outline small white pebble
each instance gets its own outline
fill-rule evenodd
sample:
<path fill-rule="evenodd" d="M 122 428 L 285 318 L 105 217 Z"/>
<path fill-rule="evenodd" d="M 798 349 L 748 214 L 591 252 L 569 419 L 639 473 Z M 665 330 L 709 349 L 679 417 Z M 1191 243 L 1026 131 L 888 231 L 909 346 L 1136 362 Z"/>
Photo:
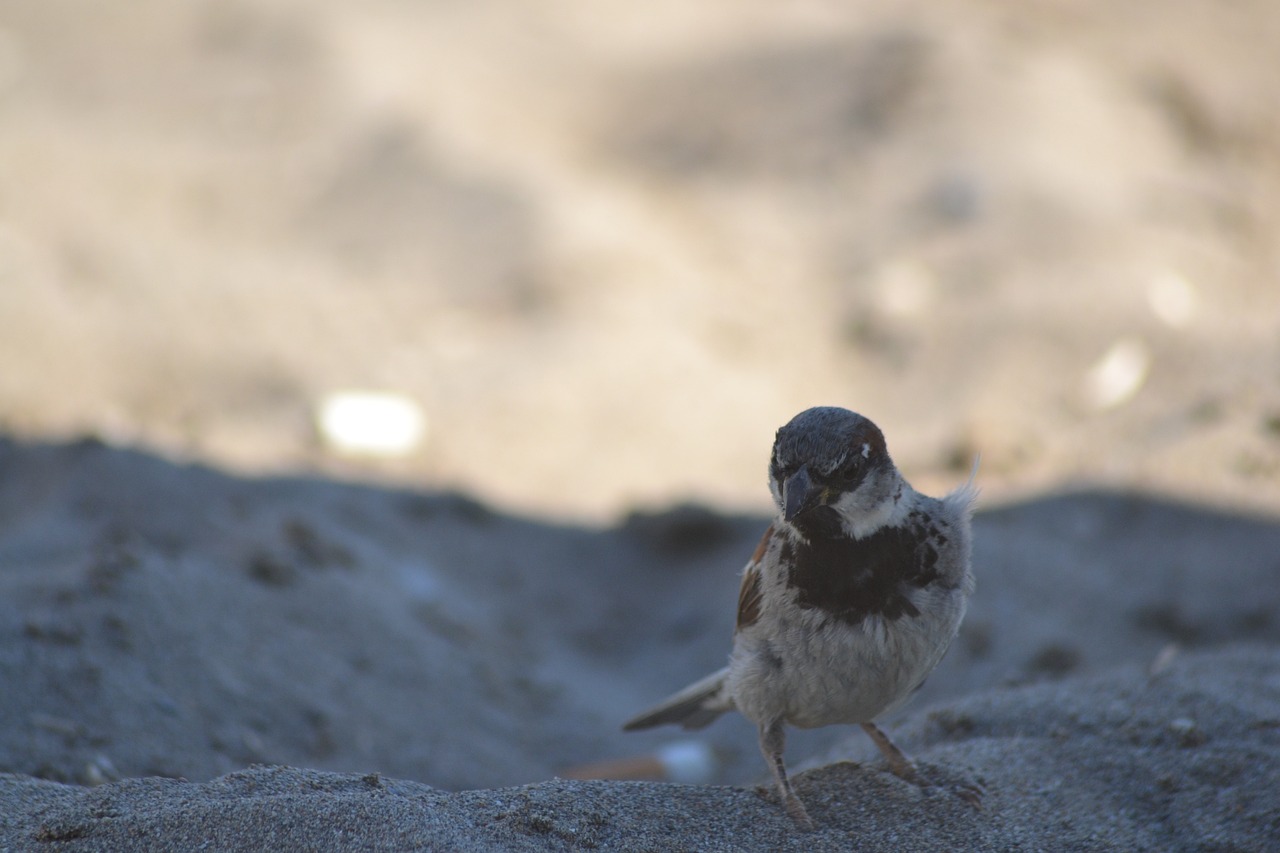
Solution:
<path fill-rule="evenodd" d="M 1175 643 L 1168 643 L 1160 650 L 1150 665 L 1148 671 L 1149 676 L 1156 676 L 1168 669 L 1180 653 L 1180 647 Z"/>
<path fill-rule="evenodd" d="M 1147 298 L 1150 308 L 1158 318 L 1171 327 L 1182 328 L 1188 325 L 1195 316 L 1197 297 L 1196 291 L 1191 282 L 1177 272 L 1165 271 L 1152 278 L 1147 287 Z"/>
<path fill-rule="evenodd" d="M 1086 402 L 1092 407 L 1101 410 L 1113 408 L 1130 400 L 1144 384 L 1150 367 L 1151 355 L 1145 343 L 1138 338 L 1123 338 L 1113 344 L 1102 357 L 1087 373 L 1084 379 L 1083 391 Z"/>
<path fill-rule="evenodd" d="M 106 755 L 99 753 L 91 762 L 86 765 L 83 776 L 88 786 L 96 786 L 120 779 L 120 775 L 113 763 Z"/>
<path fill-rule="evenodd" d="M 404 456 L 418 447 L 425 436 L 427 424 L 422 408 L 407 396 L 390 392 L 360 391 L 345 391 L 330 394 L 321 403 L 317 420 L 319 433 L 332 449 L 343 454 L 391 457 Z"/>
<path fill-rule="evenodd" d="M 686 784 L 699 784 L 708 782 L 712 777 L 716 768 L 716 760 L 713 750 L 706 742 L 695 740 L 687 740 L 671 743 L 658 750 L 657 757 L 665 772 L 666 778 L 671 781 Z"/>
<path fill-rule="evenodd" d="M 1184 747 L 1194 747 L 1202 745 L 1207 739 L 1204 733 L 1193 719 L 1187 718 L 1176 718 L 1169 723 L 1169 730 L 1179 738 L 1180 744 Z"/>

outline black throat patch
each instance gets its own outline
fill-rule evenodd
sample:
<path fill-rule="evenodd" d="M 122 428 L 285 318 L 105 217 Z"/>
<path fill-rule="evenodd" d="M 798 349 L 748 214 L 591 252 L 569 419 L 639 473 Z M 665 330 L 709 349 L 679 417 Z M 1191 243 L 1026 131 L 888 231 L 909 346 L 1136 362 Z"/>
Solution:
<path fill-rule="evenodd" d="M 901 526 L 884 528 L 860 540 L 843 535 L 833 536 L 811 535 L 808 542 L 790 539 L 783 544 L 780 559 L 790 566 L 786 585 L 797 590 L 796 604 L 805 609 L 818 609 L 848 624 L 857 625 L 869 616 L 880 616 L 891 621 L 907 615 L 918 616 L 919 611 L 909 598 L 909 593 L 938 580 L 939 549 L 947 543 L 947 532 L 932 523 L 926 514 L 918 510 L 910 513 L 907 522 Z"/>

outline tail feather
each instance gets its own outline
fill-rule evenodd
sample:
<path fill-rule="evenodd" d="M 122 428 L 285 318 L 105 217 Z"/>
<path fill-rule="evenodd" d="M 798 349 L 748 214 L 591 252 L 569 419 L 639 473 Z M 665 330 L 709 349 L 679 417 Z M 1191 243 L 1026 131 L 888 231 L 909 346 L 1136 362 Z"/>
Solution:
<path fill-rule="evenodd" d="M 966 483 L 949 493 L 944 500 L 956 507 L 964 518 L 968 518 L 972 512 L 980 492 L 976 480 L 981 460 L 981 454 L 976 454 L 974 460 L 970 475 Z"/>
<path fill-rule="evenodd" d="M 666 724 L 679 724 L 686 729 L 699 729 L 708 725 L 721 715 L 735 707 L 727 687 L 727 667 L 686 687 L 623 725 L 623 730 L 630 731 L 645 729 Z"/>

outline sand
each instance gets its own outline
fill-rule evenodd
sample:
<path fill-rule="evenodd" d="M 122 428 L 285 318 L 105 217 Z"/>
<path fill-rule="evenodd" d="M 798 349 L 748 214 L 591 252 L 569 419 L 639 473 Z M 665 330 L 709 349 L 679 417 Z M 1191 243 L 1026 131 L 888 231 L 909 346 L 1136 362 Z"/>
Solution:
<path fill-rule="evenodd" d="M 90 442 L 53 446 L 0 443 L 0 691 L 0 764 L 6 771 L 0 840 L 17 850 L 58 839 L 88 849 L 191 849 L 199 838 L 225 848 L 433 849 L 765 849 L 861 843 L 870 849 L 1037 848 L 1253 849 L 1276 836 L 1277 726 L 1280 525 L 1124 495 L 1067 494 L 978 514 L 975 531 L 981 589 L 955 648 L 911 706 L 892 722 L 896 738 L 941 782 L 977 781 L 987 787 L 987 808 L 974 814 L 943 790 L 921 793 L 885 774 L 863 735 L 834 727 L 792 737 L 789 755 L 798 768 L 853 757 L 800 777 L 821 830 L 812 840 L 796 841 L 775 802 L 755 789 L 766 773 L 748 723 L 732 716 L 699 735 L 719 759 L 707 787 L 631 782 L 548 781 L 588 764 L 633 758 L 687 737 L 673 731 L 628 735 L 617 729 L 628 714 L 725 659 L 739 556 L 749 551 L 765 518 L 731 517 L 693 507 L 629 519 L 611 528 L 577 528 L 506 515 L 462 497 L 301 478 L 247 479 Z"/>
<path fill-rule="evenodd" d="M 37 849 L 868 849 L 1276 849 L 1276 650 L 1280 641 L 1280 64 L 1280 7 L 1269 0 L 1148 4 L 717 0 L 622 5 L 572 0 L 401 3 L 125 0 L 103 6 L 11 0 L 0 17 L 0 774 L 0 851 Z M 771 799 L 751 726 L 733 716 L 700 733 L 618 731 L 623 719 L 725 662 L 739 572 L 769 514 L 764 465 L 774 430 L 801 408 L 846 405 L 876 420 L 908 479 L 932 495 L 958 485 L 981 453 L 975 599 L 956 645 L 916 699 L 885 725 L 941 781 L 981 780 L 988 807 L 978 814 L 889 778 L 861 732 L 796 732 L 787 750 L 820 831 L 797 841 Z M 355 454 L 325 429 L 324 412 L 349 392 L 383 394 L 413 425 L 384 456 Z M 711 760 L 691 785 L 566 777 L 626 773 L 690 742 Z"/>
<path fill-rule="evenodd" d="M 1280 809 L 1273 794 L 1280 782 L 1280 656 L 1271 648 L 1239 648 L 1187 656 L 1153 677 L 1132 667 L 1104 676 L 1012 689 L 939 706 L 912 719 L 902 732 L 920 744 L 920 767 L 937 781 L 979 781 L 987 790 L 981 812 L 939 789 L 921 791 L 867 765 L 838 761 L 800 775 L 796 783 L 818 827 L 801 834 L 761 789 L 616 782 L 548 781 L 525 786 L 454 793 L 375 774 L 338 774 L 280 766 L 257 766 L 202 783 L 155 778 L 124 780 L 89 789 L 13 775 L 0 775 L 0 841 L 5 849 L 112 850 L 622 850 L 1081 850 L 1186 851 L 1271 849 L 1280 837 Z"/>

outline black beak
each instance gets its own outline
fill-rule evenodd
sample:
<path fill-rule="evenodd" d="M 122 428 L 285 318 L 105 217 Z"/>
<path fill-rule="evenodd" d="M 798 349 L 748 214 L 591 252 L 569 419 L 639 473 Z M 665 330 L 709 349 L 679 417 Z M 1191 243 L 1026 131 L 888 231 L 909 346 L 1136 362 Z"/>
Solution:
<path fill-rule="evenodd" d="M 786 479 L 782 486 L 783 506 L 783 515 L 785 520 L 790 522 L 798 516 L 818 505 L 825 490 L 815 485 L 811 480 L 807 467 L 802 467 Z"/>

